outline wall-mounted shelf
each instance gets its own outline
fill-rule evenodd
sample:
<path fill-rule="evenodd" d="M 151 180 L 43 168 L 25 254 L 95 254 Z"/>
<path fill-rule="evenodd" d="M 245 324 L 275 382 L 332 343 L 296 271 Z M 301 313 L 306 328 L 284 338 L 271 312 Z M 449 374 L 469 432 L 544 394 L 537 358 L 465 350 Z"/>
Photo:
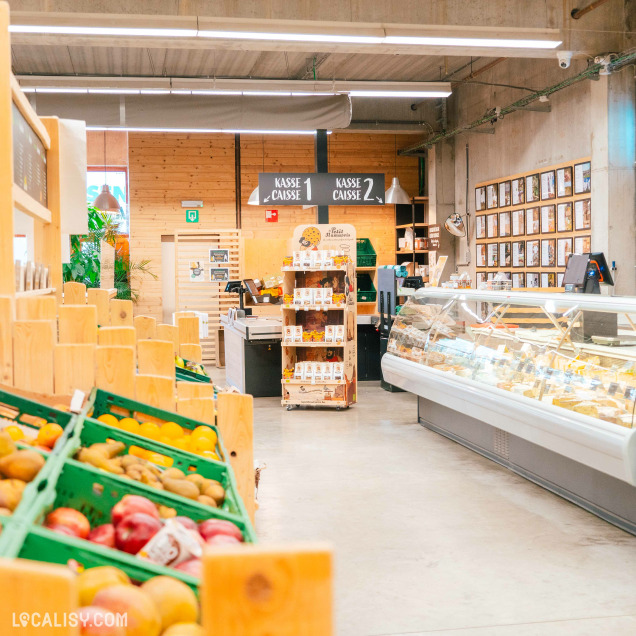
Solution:
<path fill-rule="evenodd" d="M 292 348 L 303 347 L 312 347 L 335 348 L 344 348 L 346 343 L 319 342 L 288 343 L 283 340 L 282 345 L 284 347 Z"/>
<path fill-rule="evenodd" d="M 281 308 L 285 310 L 302 311 L 341 311 L 345 309 L 345 304 L 340 304 L 336 305 L 286 305 Z"/>

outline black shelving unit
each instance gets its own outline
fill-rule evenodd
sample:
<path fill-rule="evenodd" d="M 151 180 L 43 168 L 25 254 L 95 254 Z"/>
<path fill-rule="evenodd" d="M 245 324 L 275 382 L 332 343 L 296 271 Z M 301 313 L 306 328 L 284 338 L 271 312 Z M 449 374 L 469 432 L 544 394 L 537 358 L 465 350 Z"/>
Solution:
<path fill-rule="evenodd" d="M 416 238 L 428 238 L 429 216 L 428 203 L 428 197 L 414 197 L 409 205 L 395 205 L 395 225 L 396 229 L 395 240 L 395 259 L 396 264 L 401 264 L 407 261 L 413 263 L 414 271 L 421 265 L 429 265 L 429 249 L 414 249 L 405 251 L 399 249 L 399 239 L 404 237 L 407 229 L 412 229 Z"/>

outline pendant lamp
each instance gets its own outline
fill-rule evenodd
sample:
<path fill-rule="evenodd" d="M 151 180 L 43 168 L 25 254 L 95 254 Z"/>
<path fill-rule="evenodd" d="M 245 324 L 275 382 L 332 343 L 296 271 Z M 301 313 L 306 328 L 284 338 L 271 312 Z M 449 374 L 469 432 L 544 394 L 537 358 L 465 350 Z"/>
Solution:
<path fill-rule="evenodd" d="M 398 177 L 394 176 L 392 180 L 392 184 L 390 188 L 385 191 L 385 204 L 411 204 L 411 200 L 407 192 L 400 185 Z M 394 174 L 397 175 L 397 135 L 395 135 L 395 163 Z"/>
<path fill-rule="evenodd" d="M 458 237 L 462 237 L 466 236 L 466 230 L 464 222 L 461 216 L 457 213 L 452 213 L 446 220 L 444 226 L 447 231 L 451 234 Z"/>
<path fill-rule="evenodd" d="M 259 185 L 251 193 L 247 203 L 249 205 L 260 205 Z M 263 173 L 264 171 L 264 136 L 262 136 L 262 155 Z"/>
<path fill-rule="evenodd" d="M 102 187 L 102 191 L 96 198 L 93 203 L 94 207 L 104 212 L 119 212 L 120 206 L 116 198 L 111 193 L 109 187 L 106 182 L 106 131 L 104 131 L 104 179 L 105 183 Z"/>

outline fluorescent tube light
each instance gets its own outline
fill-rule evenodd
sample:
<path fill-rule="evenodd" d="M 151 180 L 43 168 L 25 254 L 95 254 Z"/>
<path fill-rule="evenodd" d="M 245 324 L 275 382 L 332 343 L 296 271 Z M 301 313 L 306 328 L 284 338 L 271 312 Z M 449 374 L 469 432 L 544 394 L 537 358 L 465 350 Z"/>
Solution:
<path fill-rule="evenodd" d="M 291 92 L 279 91 L 266 91 L 246 90 L 241 93 L 245 96 L 291 96 Z"/>
<path fill-rule="evenodd" d="M 349 91 L 345 91 L 352 97 L 382 97 L 391 98 L 395 97 L 412 98 L 443 98 L 451 95 L 451 91 L 419 91 L 407 90 L 403 91 L 383 90 L 353 90 Z"/>
<path fill-rule="evenodd" d="M 172 91 L 169 89 L 140 89 L 140 91 L 139 91 L 142 95 L 155 94 L 170 94 Z"/>
<path fill-rule="evenodd" d="M 136 28 L 75 26 L 39 25 L 9 25 L 9 31 L 13 33 L 42 34 L 79 35 L 138 37 L 136 36 L 159 37 L 197 37 L 197 30 L 191 29 Z"/>
<path fill-rule="evenodd" d="M 89 88 L 88 91 L 89 94 L 100 94 L 123 95 L 140 95 L 140 89 L 119 89 L 97 88 Z"/>
<path fill-rule="evenodd" d="M 85 130 L 94 131 L 115 131 L 138 132 L 157 132 L 189 134 L 196 133 L 207 134 L 216 133 L 239 134 L 257 134 L 261 135 L 266 134 L 297 135 L 315 135 L 315 130 L 257 130 L 235 129 L 207 129 L 185 128 L 140 127 L 119 127 L 87 126 Z"/>
<path fill-rule="evenodd" d="M 364 44 L 380 44 L 385 41 L 385 37 L 324 34 L 278 33 L 262 32 L 236 31 L 201 30 L 197 34 L 198 37 L 221 39 L 259 40 L 272 41 L 307 42 L 345 43 Z"/>
<path fill-rule="evenodd" d="M 243 93 L 240 91 L 235 91 L 227 90 L 229 91 L 221 90 L 192 90 L 192 95 L 232 95 L 239 96 Z"/>
<path fill-rule="evenodd" d="M 383 43 L 392 44 L 435 46 L 476 47 L 515 48 L 544 49 L 554 49 L 562 43 L 561 41 L 516 39 L 476 38 L 467 38 L 411 36 L 386 36 Z"/>

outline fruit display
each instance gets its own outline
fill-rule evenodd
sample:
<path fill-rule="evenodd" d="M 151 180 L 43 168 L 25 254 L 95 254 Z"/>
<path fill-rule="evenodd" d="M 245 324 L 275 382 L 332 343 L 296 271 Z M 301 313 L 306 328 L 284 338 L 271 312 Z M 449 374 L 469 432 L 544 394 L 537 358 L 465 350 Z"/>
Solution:
<path fill-rule="evenodd" d="M 168 576 L 155 576 L 138 585 L 122 570 L 112 566 L 99 566 L 82 570 L 75 566 L 80 609 L 78 613 L 79 636 L 203 636 L 204 632 L 199 624 L 200 610 L 198 599 L 187 584 Z M 125 616 L 125 626 L 116 618 Z"/>
<path fill-rule="evenodd" d="M 48 452 L 54 448 L 57 442 L 61 437 L 64 431 L 63 427 L 56 423 L 47 422 L 44 418 L 36 417 L 27 418 L 23 415 L 18 423 L 16 420 L 0 417 L 0 433 L 5 433 L 15 442 L 25 445 L 34 446 L 40 450 Z"/>
<path fill-rule="evenodd" d="M 44 465 L 46 460 L 42 454 L 35 450 L 19 450 L 9 432 L 0 430 L 0 515 L 10 516 L 20 503 L 26 485 L 35 478 Z"/>
<path fill-rule="evenodd" d="M 212 427 L 204 425 L 198 426 L 192 431 L 174 422 L 169 421 L 159 424 L 152 422 L 140 422 L 130 417 L 118 418 L 110 413 L 100 414 L 96 419 L 103 423 L 157 442 L 216 461 L 221 461 L 218 451 L 218 443 L 217 434 Z"/>
<path fill-rule="evenodd" d="M 175 366 L 179 368 L 184 369 L 191 371 L 200 375 L 208 376 L 208 375 L 203 365 L 195 362 L 185 360 L 177 355 L 175 358 Z"/>
<path fill-rule="evenodd" d="M 178 515 L 176 509 L 156 503 L 140 495 L 128 494 L 116 503 L 110 511 L 110 522 L 92 527 L 88 519 L 81 511 L 68 507 L 58 507 L 47 514 L 44 521 L 44 527 L 57 533 L 82 539 L 109 548 L 119 550 L 156 564 L 175 568 L 191 575 L 200 577 L 203 548 L 231 544 L 241 544 L 244 540 L 244 534 L 236 524 L 224 519 L 207 519 L 197 522 L 189 517 Z"/>

